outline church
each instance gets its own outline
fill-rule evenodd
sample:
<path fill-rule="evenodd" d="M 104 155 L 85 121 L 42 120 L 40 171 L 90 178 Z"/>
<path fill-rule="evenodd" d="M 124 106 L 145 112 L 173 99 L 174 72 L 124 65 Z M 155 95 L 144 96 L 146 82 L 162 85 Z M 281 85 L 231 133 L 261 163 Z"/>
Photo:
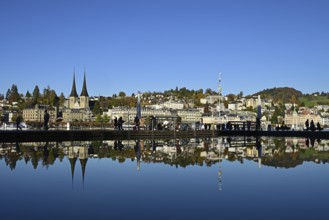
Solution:
<path fill-rule="evenodd" d="M 86 76 L 85 72 L 84 74 L 84 78 L 82 90 L 79 97 L 78 95 L 76 87 L 75 78 L 75 74 L 74 72 L 73 79 L 72 89 L 68 99 L 61 110 L 63 117 L 63 121 L 67 122 L 78 121 L 91 121 L 92 115 L 92 113 L 90 109 L 90 105 L 89 103 L 90 101 L 87 89 Z"/>
<path fill-rule="evenodd" d="M 73 79 L 72 90 L 69 97 L 65 101 L 64 106 L 59 106 L 58 113 L 57 115 L 57 111 L 56 107 L 45 105 L 38 105 L 40 104 L 23 109 L 23 117 L 25 121 L 33 122 L 37 122 L 41 123 L 43 120 L 44 111 L 47 109 L 50 116 L 50 121 L 53 122 L 59 117 L 62 117 L 62 122 L 75 122 L 73 121 L 82 122 L 87 122 L 92 121 L 92 112 L 90 108 L 90 100 L 87 89 L 86 74 L 84 70 L 84 78 L 83 83 L 82 90 L 79 97 L 76 89 L 75 76 L 75 72 L 73 75 Z"/>

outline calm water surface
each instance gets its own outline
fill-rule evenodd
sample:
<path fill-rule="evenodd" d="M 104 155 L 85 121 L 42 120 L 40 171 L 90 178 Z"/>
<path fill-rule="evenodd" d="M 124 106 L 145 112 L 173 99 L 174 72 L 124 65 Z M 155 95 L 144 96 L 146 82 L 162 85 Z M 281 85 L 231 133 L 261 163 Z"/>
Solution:
<path fill-rule="evenodd" d="M 328 142 L 300 139 L 273 139 L 241 140 L 236 138 L 203 140 L 190 140 L 116 141 L 45 143 L 21 143 L 17 144 L 5 143 L 0 146 L 0 213 L 1 219 L 327 219 L 329 200 L 329 146 Z"/>

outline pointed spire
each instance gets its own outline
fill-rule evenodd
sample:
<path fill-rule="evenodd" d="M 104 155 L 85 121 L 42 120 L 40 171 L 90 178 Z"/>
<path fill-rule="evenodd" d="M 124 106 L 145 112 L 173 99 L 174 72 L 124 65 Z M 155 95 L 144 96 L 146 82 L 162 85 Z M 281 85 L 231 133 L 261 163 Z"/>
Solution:
<path fill-rule="evenodd" d="M 83 186 L 84 188 L 84 184 L 85 176 L 86 166 L 88 158 L 83 158 L 85 159 L 80 159 L 81 168 L 82 172 L 82 176 Z"/>
<path fill-rule="evenodd" d="M 71 167 L 71 171 L 72 181 L 72 187 L 73 189 L 74 175 L 75 165 L 77 160 L 76 156 L 75 158 L 71 158 L 69 159 Z"/>
<path fill-rule="evenodd" d="M 74 72 L 73 81 L 72 90 L 70 96 L 71 97 L 78 97 L 77 91 L 76 90 L 75 75 L 75 70 L 74 68 Z"/>
<path fill-rule="evenodd" d="M 86 81 L 86 72 L 84 68 L 84 79 L 82 91 L 80 96 L 84 96 L 89 97 L 87 90 Z"/>

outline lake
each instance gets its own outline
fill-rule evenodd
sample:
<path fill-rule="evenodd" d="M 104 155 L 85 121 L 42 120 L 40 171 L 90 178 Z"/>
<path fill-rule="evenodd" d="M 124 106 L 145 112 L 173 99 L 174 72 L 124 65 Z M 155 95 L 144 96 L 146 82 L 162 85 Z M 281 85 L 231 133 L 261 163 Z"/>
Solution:
<path fill-rule="evenodd" d="M 0 211 L 1 219 L 165 219 L 315 219 L 326 218 L 329 194 L 329 142 L 325 140 L 315 140 L 291 138 L 255 138 L 221 137 L 221 138 L 162 140 L 129 140 L 73 142 L 0 143 Z"/>

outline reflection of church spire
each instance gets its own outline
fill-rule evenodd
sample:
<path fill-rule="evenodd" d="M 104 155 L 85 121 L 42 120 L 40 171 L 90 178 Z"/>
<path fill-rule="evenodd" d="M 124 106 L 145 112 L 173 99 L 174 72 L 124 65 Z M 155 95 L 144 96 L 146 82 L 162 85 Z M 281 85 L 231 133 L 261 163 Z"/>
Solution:
<path fill-rule="evenodd" d="M 74 175 L 75 166 L 77 159 L 76 157 L 75 157 L 73 158 L 71 158 L 69 159 L 71 167 L 72 182 L 72 187 L 73 189 Z"/>
<path fill-rule="evenodd" d="M 82 172 L 82 176 L 83 186 L 84 188 L 84 182 L 85 176 L 86 166 L 88 158 L 86 158 L 80 159 L 82 158 L 79 159 L 80 161 Z"/>

